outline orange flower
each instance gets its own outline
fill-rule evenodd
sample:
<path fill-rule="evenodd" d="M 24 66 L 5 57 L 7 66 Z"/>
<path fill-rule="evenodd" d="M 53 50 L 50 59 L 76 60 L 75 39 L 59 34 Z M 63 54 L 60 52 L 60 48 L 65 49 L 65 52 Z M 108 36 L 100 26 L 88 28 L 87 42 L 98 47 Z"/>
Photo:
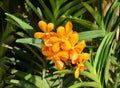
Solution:
<path fill-rule="evenodd" d="M 55 62 L 55 66 L 56 66 L 58 70 L 60 70 L 64 69 L 65 65 L 64 63 L 66 63 L 66 65 L 69 58 L 68 52 L 64 51 L 60 51 L 60 52 L 53 54 L 55 55 L 49 56 L 45 59 L 49 60 L 53 60 Z"/>
<path fill-rule="evenodd" d="M 77 60 L 75 73 L 75 75 L 74 73 L 76 79 L 77 77 L 78 79 L 79 75 L 80 70 L 84 70 L 85 69 L 84 64 L 84 62 L 90 58 L 90 54 L 86 53 L 81 53 L 83 54 L 79 54 L 78 60 Z"/>
<path fill-rule="evenodd" d="M 74 75 L 76 79 L 77 77 L 78 79 L 80 72 L 80 70 L 84 70 L 85 68 L 83 63 L 81 63 L 77 65 L 76 68 Z"/>
<path fill-rule="evenodd" d="M 49 39 L 51 36 L 54 36 L 55 34 L 54 32 L 51 32 L 51 30 L 53 30 L 54 27 L 54 24 L 53 23 L 48 23 L 48 24 L 45 22 L 44 21 L 40 21 L 38 23 L 39 28 L 43 31 L 43 32 L 37 32 L 34 34 L 34 38 L 42 38 L 45 43 L 45 44 L 48 44 L 49 43 Z M 44 32 L 44 33 L 43 33 Z"/>
<path fill-rule="evenodd" d="M 74 64 L 75 68 L 75 74 L 74 72 L 75 78 L 78 78 L 80 73 L 79 74 L 80 70 L 84 70 L 85 69 L 84 64 L 84 62 L 90 58 L 90 54 L 81 52 L 83 51 L 83 50 L 86 46 L 85 42 L 84 40 L 79 43 L 78 42 L 79 38 L 79 34 L 78 33 L 73 31 L 72 28 L 72 23 L 70 21 L 65 24 L 65 28 L 64 26 L 60 26 L 57 28 L 57 32 L 55 33 L 56 32 L 51 32 L 51 31 L 54 27 L 55 26 L 51 23 L 47 23 L 43 21 L 39 21 L 38 24 L 39 28 L 44 32 L 36 32 L 34 35 L 35 38 L 41 38 L 43 40 L 43 44 L 41 45 L 42 47 L 41 52 L 42 50 L 42 54 L 46 56 L 46 60 L 53 60 L 57 69 L 59 70 L 63 70 L 64 69 L 66 65 L 73 64 Z"/>
<path fill-rule="evenodd" d="M 61 49 L 63 50 L 69 50 L 71 48 L 71 45 L 70 42 L 68 40 L 70 36 L 73 33 L 73 30 L 72 30 L 72 23 L 71 22 L 68 22 L 65 24 L 65 27 L 62 26 L 60 26 L 57 28 L 57 33 L 56 34 L 57 34 L 57 36 L 54 36 L 50 38 L 50 40 L 51 42 L 54 42 L 53 47 L 57 45 L 58 47 L 56 47 L 57 51 Z M 59 42 L 59 43 L 58 43 Z M 57 43 L 57 44 L 56 43 Z M 54 49 L 54 48 L 53 48 Z M 54 50 L 53 51 L 54 51 Z"/>
<path fill-rule="evenodd" d="M 75 32 L 70 36 L 69 40 L 71 44 L 72 48 L 69 50 L 70 56 L 70 57 L 72 64 L 76 64 L 78 59 L 78 56 L 82 51 L 85 47 L 86 46 L 85 41 L 81 41 L 81 42 L 77 44 L 78 40 L 79 40 L 79 36 L 77 32 Z"/>

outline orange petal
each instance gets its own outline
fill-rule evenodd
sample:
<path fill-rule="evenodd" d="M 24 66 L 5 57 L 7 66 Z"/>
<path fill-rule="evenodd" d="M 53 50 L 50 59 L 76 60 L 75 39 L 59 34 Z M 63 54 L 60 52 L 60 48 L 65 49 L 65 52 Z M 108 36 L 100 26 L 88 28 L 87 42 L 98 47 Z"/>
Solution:
<path fill-rule="evenodd" d="M 54 28 L 54 24 L 52 23 L 48 23 L 46 32 L 49 32 Z"/>
<path fill-rule="evenodd" d="M 70 52 L 70 57 L 72 64 L 76 64 L 78 61 L 78 53 L 73 49 L 71 49 Z"/>
<path fill-rule="evenodd" d="M 76 51 L 79 53 L 81 53 L 86 46 L 86 44 L 84 40 L 82 41 L 78 44 L 75 46 Z"/>
<path fill-rule="evenodd" d="M 63 50 L 67 50 L 71 49 L 71 45 L 69 41 L 64 41 L 60 43 L 61 47 Z"/>
<path fill-rule="evenodd" d="M 64 68 L 64 63 L 60 60 L 55 60 L 55 66 L 56 66 L 58 70 L 63 70 Z"/>
<path fill-rule="evenodd" d="M 46 56 L 52 56 L 54 54 L 50 46 L 48 46 L 42 45 L 42 54 Z"/>
<path fill-rule="evenodd" d="M 90 58 L 90 54 L 86 53 L 84 53 L 84 60 L 88 60 Z"/>
<path fill-rule="evenodd" d="M 67 51 L 61 51 L 56 54 L 60 59 L 61 60 L 66 64 L 68 64 L 69 55 Z"/>
<path fill-rule="evenodd" d="M 79 72 L 79 68 L 76 69 L 74 74 L 75 78 L 78 78 L 80 73 Z"/>
<path fill-rule="evenodd" d="M 34 35 L 34 38 L 42 38 L 44 34 L 45 33 L 40 32 L 36 32 Z"/>
<path fill-rule="evenodd" d="M 57 28 L 57 32 L 58 36 L 63 37 L 65 33 L 65 28 L 62 26 L 61 26 Z"/>
<path fill-rule="evenodd" d="M 58 52 L 60 50 L 60 46 L 58 41 L 57 43 L 53 44 L 52 48 L 53 52 Z"/>
<path fill-rule="evenodd" d="M 90 54 L 86 53 L 81 53 L 83 54 L 79 54 L 79 62 L 82 63 L 90 58 Z"/>
<path fill-rule="evenodd" d="M 66 33 L 69 33 L 72 29 L 72 24 L 69 20 L 65 25 Z"/>
<path fill-rule="evenodd" d="M 46 60 L 53 60 L 54 59 L 53 56 L 50 56 L 46 57 Z"/>
<path fill-rule="evenodd" d="M 38 24 L 39 28 L 44 32 L 46 32 L 47 25 L 46 22 L 42 21 L 39 21 Z"/>
<path fill-rule="evenodd" d="M 66 51 L 61 51 L 56 54 L 58 57 L 68 59 L 69 57 L 68 52 Z"/>
<path fill-rule="evenodd" d="M 54 43 L 55 42 L 59 42 L 61 39 L 57 37 L 52 37 L 51 36 L 50 41 Z"/>
<path fill-rule="evenodd" d="M 82 63 L 78 64 L 78 66 L 79 70 L 84 71 L 85 69 L 84 65 L 85 64 Z"/>
<path fill-rule="evenodd" d="M 73 46 L 78 42 L 79 38 L 79 36 L 77 32 L 74 32 L 70 37 L 69 42 L 70 40 L 71 46 Z"/>

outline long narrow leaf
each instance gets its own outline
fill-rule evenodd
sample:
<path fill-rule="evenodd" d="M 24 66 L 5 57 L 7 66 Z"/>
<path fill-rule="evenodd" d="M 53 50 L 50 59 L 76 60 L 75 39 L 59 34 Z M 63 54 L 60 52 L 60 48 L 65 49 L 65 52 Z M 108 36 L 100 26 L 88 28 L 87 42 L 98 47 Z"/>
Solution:
<path fill-rule="evenodd" d="M 89 31 L 81 32 L 79 33 L 80 37 L 80 40 L 78 41 L 91 39 L 99 37 L 104 37 L 105 35 L 102 30 L 92 30 L 94 31 Z M 88 37 L 88 35 L 89 35 L 89 36 Z"/>
<path fill-rule="evenodd" d="M 40 46 L 42 42 L 42 40 L 40 39 L 28 38 L 20 38 L 22 39 L 17 39 L 16 42 L 21 43 L 29 44 L 35 46 L 39 48 L 41 48 L 41 46 Z"/>
<path fill-rule="evenodd" d="M 40 19 L 44 19 L 42 15 L 42 13 L 39 7 L 36 9 L 36 7 L 34 7 L 34 6 L 29 0 L 25 0 L 26 2 L 30 7 L 36 14 Z"/>
<path fill-rule="evenodd" d="M 38 0 L 41 5 L 44 9 L 43 11 L 45 16 L 46 16 L 47 20 L 51 21 L 49 22 L 54 22 L 54 18 L 52 13 L 48 7 L 46 5 L 43 0 Z"/>
<path fill-rule="evenodd" d="M 85 87 L 89 87 L 102 88 L 97 84 L 99 83 L 93 82 L 82 82 L 75 84 L 67 88 L 76 88 Z"/>
<path fill-rule="evenodd" d="M 100 86 L 100 82 L 99 79 L 97 75 L 86 71 L 82 71 L 81 70 L 80 75 L 82 75 L 89 78 L 94 81 L 98 83 L 99 83 Z"/>
<path fill-rule="evenodd" d="M 106 14 L 105 19 L 104 17 L 105 22 L 105 25 L 108 31 L 110 31 L 110 26 L 111 28 L 110 24 L 111 26 L 114 19 L 115 21 L 114 17 L 116 16 L 114 16 L 117 8 L 120 6 L 120 2 L 117 1 L 119 0 L 115 0 Z"/>
<path fill-rule="evenodd" d="M 97 26 L 99 25 L 97 25 L 92 22 L 87 20 L 81 19 L 75 17 L 69 16 L 63 16 L 66 18 L 73 20 L 73 21 L 78 23 L 91 30 L 96 30 L 101 29 Z"/>
<path fill-rule="evenodd" d="M 34 32 L 34 30 L 32 26 L 31 26 L 27 23 L 23 21 L 19 18 L 11 14 L 7 13 L 6 14 L 6 15 L 16 22 L 18 24 L 19 24 L 21 28 L 25 30 L 30 36 L 33 36 Z"/>
<path fill-rule="evenodd" d="M 105 31 L 105 28 L 102 16 L 97 12 L 88 4 L 84 2 L 81 3 L 85 6 L 85 7 L 90 13 L 98 24 L 100 28 L 104 31 Z"/>

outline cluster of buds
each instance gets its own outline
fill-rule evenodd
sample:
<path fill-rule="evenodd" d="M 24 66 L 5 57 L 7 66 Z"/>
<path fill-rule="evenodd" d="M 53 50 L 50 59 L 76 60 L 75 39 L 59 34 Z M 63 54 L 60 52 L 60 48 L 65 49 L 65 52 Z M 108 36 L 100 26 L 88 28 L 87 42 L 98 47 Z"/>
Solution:
<path fill-rule="evenodd" d="M 34 35 L 35 38 L 41 38 L 43 40 L 43 44 L 41 45 L 42 47 L 41 52 L 42 50 L 42 54 L 46 56 L 46 60 L 53 60 L 57 69 L 59 70 L 63 70 L 68 64 L 72 64 L 74 66 L 75 70 L 75 78 L 78 78 L 79 76 L 79 72 L 80 70 L 84 70 L 85 69 L 84 64 L 84 62 L 90 58 L 90 54 L 82 52 L 86 45 L 85 41 L 84 40 L 78 43 L 79 38 L 79 34 L 76 32 L 72 30 L 72 24 L 69 20 L 65 25 L 66 26 L 59 26 L 56 30 L 56 32 L 52 32 L 53 28 L 54 30 L 54 24 L 52 23 L 48 23 L 47 25 L 47 23 L 43 21 L 39 21 L 38 24 L 39 28 L 44 32 L 36 32 Z"/>

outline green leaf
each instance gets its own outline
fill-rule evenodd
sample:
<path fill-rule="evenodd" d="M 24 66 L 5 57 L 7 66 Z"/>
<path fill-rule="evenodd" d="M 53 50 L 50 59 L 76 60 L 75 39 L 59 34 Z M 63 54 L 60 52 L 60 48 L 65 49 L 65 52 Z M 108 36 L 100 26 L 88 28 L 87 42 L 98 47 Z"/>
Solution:
<path fill-rule="evenodd" d="M 110 52 L 111 47 L 115 33 L 116 32 L 111 32 L 107 34 L 102 41 L 97 51 L 95 58 L 94 66 L 96 70 L 100 77 L 103 77 L 100 79 L 105 80 L 103 78 L 104 74 L 102 74 L 105 70 L 106 65 L 109 58 Z"/>
<path fill-rule="evenodd" d="M 27 73 L 17 70 L 14 69 L 14 71 L 13 69 L 11 73 L 15 75 L 21 79 L 26 81 L 31 84 L 33 84 L 38 88 L 50 88 L 48 83 L 47 82 L 45 78 L 43 79 L 42 80 L 41 76 L 35 75 L 33 75 L 29 73 Z"/>
<path fill-rule="evenodd" d="M 79 33 L 80 37 L 80 40 L 78 41 L 85 40 L 101 37 L 104 37 L 105 35 L 103 31 L 104 30 L 92 30 L 94 31 L 89 31 L 81 32 Z"/>
<path fill-rule="evenodd" d="M 79 17 L 87 11 L 85 8 L 83 8 L 75 12 L 75 14 L 73 14 L 73 17 Z"/>
<path fill-rule="evenodd" d="M 34 32 L 34 30 L 32 26 L 31 26 L 27 23 L 23 21 L 19 18 L 11 14 L 7 13 L 6 14 L 6 15 L 16 22 L 18 25 L 19 23 L 19 26 L 23 29 L 31 36 L 33 36 Z"/>
<path fill-rule="evenodd" d="M 73 73 L 73 71 L 69 70 L 63 70 L 59 71 L 55 71 L 54 74 L 62 74 L 65 73 L 63 74 L 69 73 Z"/>
<path fill-rule="evenodd" d="M 91 80 L 95 80 L 94 81 L 99 83 L 100 82 L 98 76 L 95 74 L 85 71 L 80 71 L 80 75 L 82 75 L 91 79 Z"/>
<path fill-rule="evenodd" d="M 36 10 L 36 6 L 35 8 L 34 6 L 29 0 L 25 0 L 26 2 L 30 7 L 36 14 L 40 19 L 43 19 L 42 13 L 40 8 L 38 6 Z"/>
<path fill-rule="evenodd" d="M 90 13 L 98 24 L 100 28 L 104 31 L 105 31 L 105 28 L 103 20 L 100 14 L 93 9 L 90 5 L 84 2 L 81 3 L 85 6 L 85 7 Z"/>
<path fill-rule="evenodd" d="M 19 88 L 36 88 L 36 86 L 35 85 L 25 81 L 26 80 L 20 80 L 12 79 L 9 81 L 10 80 L 6 81 L 10 84 L 12 84 L 18 87 Z"/>
<path fill-rule="evenodd" d="M 96 75 L 96 71 L 92 65 L 91 66 L 91 62 L 90 64 L 87 60 L 85 63 L 85 67 L 86 67 L 88 71 L 89 69 L 89 72 L 95 75 Z"/>
<path fill-rule="evenodd" d="M 20 43 L 29 44 L 35 46 L 39 48 L 41 48 L 41 46 L 40 46 L 42 42 L 42 40 L 41 39 L 29 38 L 20 38 L 22 39 L 17 39 L 16 42 Z"/>
<path fill-rule="evenodd" d="M 105 71 L 105 81 L 106 85 L 107 85 L 109 77 L 110 77 L 109 71 L 110 65 L 110 59 L 108 59 L 106 64 Z"/>
<path fill-rule="evenodd" d="M 110 10 L 109 8 L 106 14 L 104 19 L 105 21 L 105 26 L 108 32 L 109 30 L 110 32 L 114 19 L 115 21 L 115 16 L 117 9 L 120 5 L 120 2 L 117 0 L 115 0 L 110 7 Z"/>
<path fill-rule="evenodd" d="M 43 0 L 38 0 L 44 10 L 43 11 L 44 14 L 47 19 L 47 21 L 53 22 L 54 17 L 52 13 L 45 3 L 44 2 Z"/>
<path fill-rule="evenodd" d="M 80 24 L 81 25 L 82 25 L 87 28 L 91 30 L 97 30 L 101 28 L 97 27 L 99 26 L 90 21 L 79 18 L 71 16 L 66 16 L 64 15 L 63 17 L 71 20 Z"/>
<path fill-rule="evenodd" d="M 81 83 L 77 83 L 67 88 L 75 88 L 86 87 L 90 87 L 101 88 L 97 82 L 79 82 Z"/>

